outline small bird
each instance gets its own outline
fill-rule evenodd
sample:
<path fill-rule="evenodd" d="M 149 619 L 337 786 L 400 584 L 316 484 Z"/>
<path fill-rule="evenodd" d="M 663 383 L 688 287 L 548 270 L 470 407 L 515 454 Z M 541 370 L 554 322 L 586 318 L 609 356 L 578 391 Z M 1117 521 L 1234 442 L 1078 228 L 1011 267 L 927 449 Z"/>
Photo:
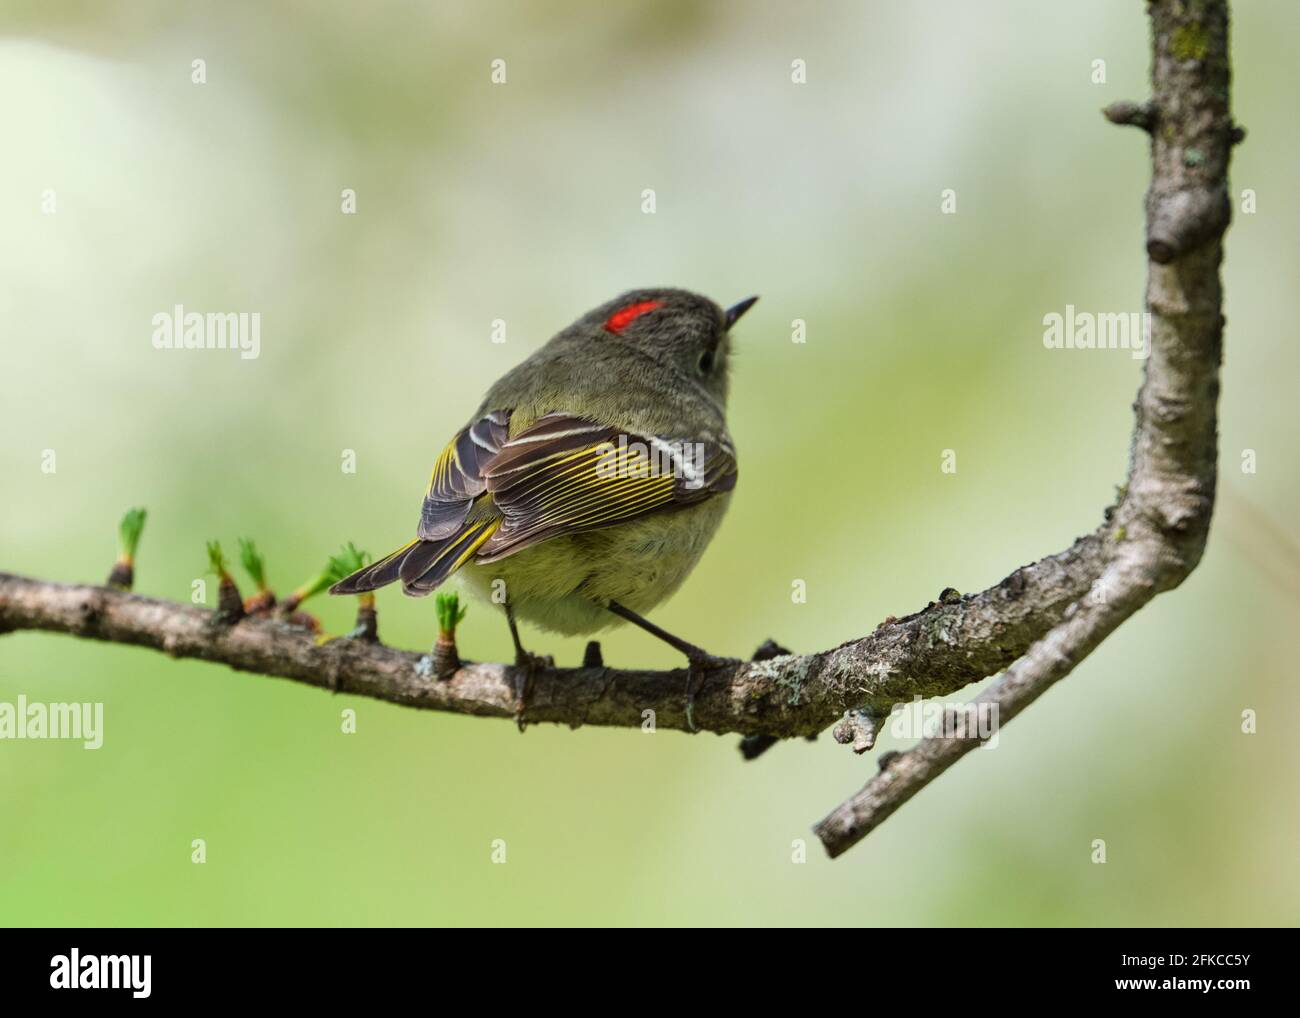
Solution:
<path fill-rule="evenodd" d="M 643 615 L 674 593 L 693 569 L 721 522 L 737 479 L 736 453 L 726 426 L 730 330 L 758 298 L 750 297 L 725 310 L 709 299 L 681 289 L 632 290 L 583 315 L 492 386 L 477 411 L 437 458 L 424 497 L 415 540 L 331 587 L 333 594 L 357 594 L 399 581 L 407 595 L 425 596 L 458 571 L 473 592 L 503 605 L 523 678 L 516 690 L 519 719 L 540 659 L 524 650 L 516 619 L 565 635 L 590 634 L 627 620 L 683 652 L 688 660 L 687 717 L 705 672 L 721 660 L 649 622 Z"/>

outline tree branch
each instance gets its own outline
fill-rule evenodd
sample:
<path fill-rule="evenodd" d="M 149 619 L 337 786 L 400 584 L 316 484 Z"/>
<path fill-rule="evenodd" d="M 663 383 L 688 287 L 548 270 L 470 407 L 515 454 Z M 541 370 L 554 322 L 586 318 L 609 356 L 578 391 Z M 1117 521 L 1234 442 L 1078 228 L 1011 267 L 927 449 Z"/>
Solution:
<path fill-rule="evenodd" d="M 1216 418 L 1223 323 L 1220 286 L 1221 238 L 1231 217 L 1226 175 L 1231 148 L 1240 138 L 1229 111 L 1230 74 L 1227 0 L 1208 0 L 1200 4 L 1155 0 L 1149 5 L 1153 44 L 1153 100 L 1147 104 L 1115 103 L 1105 113 L 1113 122 L 1152 125 L 1151 110 L 1161 111 L 1152 142 L 1153 175 L 1147 198 L 1147 250 L 1149 258 L 1146 306 L 1151 318 L 1151 347 L 1138 400 L 1127 490 L 1114 516 L 1117 527 L 1089 596 L 1069 606 L 1061 620 L 975 702 L 996 705 L 1000 724 L 1010 720 L 1069 672 L 1116 628 L 1156 594 L 1179 585 L 1199 562 L 1206 541 L 1215 496 L 1217 443 Z M 960 738 L 939 734 L 892 758 L 867 785 L 813 828 L 832 857 L 839 855 L 875 828 L 917 792 L 981 742 L 962 731 Z"/>
<path fill-rule="evenodd" d="M 994 587 L 966 597 L 949 590 L 913 616 L 887 620 L 869 634 L 823 652 L 760 658 L 712 671 L 694 702 L 696 728 L 747 736 L 746 752 L 754 756 L 775 739 L 815 735 L 842 718 L 835 737 L 865 752 L 895 703 L 950 694 L 1007 668 L 1006 673 L 974 702 L 996 704 L 1003 723 L 1023 710 L 1159 591 L 1173 588 L 1193 570 L 1204 548 L 1215 492 L 1216 420 L 1221 334 L 1220 239 L 1229 219 L 1226 174 L 1230 148 L 1241 136 L 1230 120 L 1226 1 L 1191 4 L 1152 0 L 1154 97 L 1150 103 L 1111 106 L 1110 119 L 1152 129 L 1153 177 L 1147 200 L 1148 308 L 1152 320 L 1150 352 L 1139 397 L 1127 488 L 1096 530 L 1057 554 L 1017 569 Z M 305 629 L 262 616 L 222 622 L 220 613 L 98 586 L 67 585 L 0 573 L 0 631 L 45 630 L 152 649 L 413 707 L 512 719 L 515 707 L 515 669 L 502 664 L 465 664 L 445 681 L 416 668 L 421 656 L 357 638 L 320 641 Z M 527 711 L 530 721 L 640 727 L 652 710 L 656 727 L 685 729 L 685 672 L 585 668 L 544 670 L 536 676 Z M 832 856 L 842 853 L 980 742 L 936 736 L 886 760 L 868 785 L 814 828 Z"/>
<path fill-rule="evenodd" d="M 896 701 L 953 692 L 1010 664 L 1087 589 L 1103 541 L 1095 534 L 1063 553 L 1017 570 L 1002 583 L 976 596 L 948 597 L 909 617 L 884 623 L 869 635 L 824 652 L 743 662 L 710 673 L 694 704 L 694 722 L 698 730 L 784 738 L 816 735 L 852 709 L 864 708 L 883 716 Z M 97 586 L 65 585 L 0 572 L 0 631 L 43 630 L 156 649 L 175 657 L 194 658 L 413 707 L 487 716 L 514 717 L 516 669 L 504 664 L 465 664 L 444 682 L 417 670 L 420 654 L 341 637 L 321 644 L 311 632 L 276 619 L 250 616 L 228 625 L 210 610 Z M 685 715 L 686 672 L 601 668 L 547 668 L 536 675 L 527 711 L 529 721 L 640 727 L 646 710 L 654 710 L 656 728 L 689 730 Z"/>

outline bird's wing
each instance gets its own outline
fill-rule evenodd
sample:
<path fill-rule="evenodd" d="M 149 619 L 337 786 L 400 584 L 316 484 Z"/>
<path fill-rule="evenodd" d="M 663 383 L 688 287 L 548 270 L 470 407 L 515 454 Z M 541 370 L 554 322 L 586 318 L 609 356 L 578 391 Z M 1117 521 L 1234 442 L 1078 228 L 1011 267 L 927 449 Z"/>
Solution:
<path fill-rule="evenodd" d="M 488 489 L 484 469 L 502 450 L 507 442 L 509 411 L 493 411 L 466 427 L 448 444 L 435 463 L 423 503 L 417 535 L 420 540 L 440 540 L 454 535 L 465 523 L 474 500 Z"/>
<path fill-rule="evenodd" d="M 477 562 L 493 561 L 545 539 L 603 527 L 645 515 L 689 506 L 733 488 L 737 478 L 736 456 L 728 440 L 702 441 L 638 435 L 559 412 L 543 417 L 509 441 L 484 465 L 485 486 L 502 518 L 502 524 L 475 552 Z"/>
<path fill-rule="evenodd" d="M 561 413 L 548 414 L 515 436 L 508 439 L 509 411 L 493 411 L 462 430 L 438 457 L 423 501 L 417 539 L 333 586 L 332 593 L 359 593 L 400 579 L 407 594 L 427 595 L 467 561 L 493 562 L 549 538 L 604 527 L 633 518 L 689 506 L 734 487 L 737 474 L 735 454 L 728 440 L 690 441 L 641 436 Z"/>

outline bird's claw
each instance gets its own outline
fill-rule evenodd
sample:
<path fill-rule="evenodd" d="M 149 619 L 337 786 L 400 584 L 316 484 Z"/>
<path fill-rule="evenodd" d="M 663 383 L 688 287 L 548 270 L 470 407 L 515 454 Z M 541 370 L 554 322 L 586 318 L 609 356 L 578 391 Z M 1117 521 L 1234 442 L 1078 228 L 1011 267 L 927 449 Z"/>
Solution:
<path fill-rule="evenodd" d="M 526 651 L 521 651 L 516 655 L 515 670 L 515 720 L 520 733 L 526 729 L 525 715 L 538 671 L 554 667 L 554 659 L 550 656 L 536 655 Z"/>
<path fill-rule="evenodd" d="M 688 732 L 698 731 L 694 721 L 694 705 L 697 694 L 701 691 L 708 672 L 720 668 L 737 664 L 737 660 L 716 656 L 702 652 L 688 656 L 688 669 L 686 690 L 685 717 Z"/>

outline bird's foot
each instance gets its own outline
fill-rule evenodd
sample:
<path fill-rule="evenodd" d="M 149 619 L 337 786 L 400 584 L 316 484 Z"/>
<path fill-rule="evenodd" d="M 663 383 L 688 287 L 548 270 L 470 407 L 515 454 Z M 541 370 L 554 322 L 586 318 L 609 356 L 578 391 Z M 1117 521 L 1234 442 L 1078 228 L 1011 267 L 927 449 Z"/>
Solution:
<path fill-rule="evenodd" d="M 688 672 L 686 690 L 685 717 L 687 731 L 697 731 L 694 721 L 694 702 L 710 671 L 722 668 L 729 668 L 741 663 L 733 659 L 717 657 L 670 633 L 617 602 L 611 600 L 605 605 L 610 612 L 630 622 L 686 655 L 688 662 Z"/>
<path fill-rule="evenodd" d="M 699 731 L 694 722 L 694 706 L 696 697 L 703 687 L 708 672 L 721 668 L 733 666 L 739 662 L 734 659 L 714 656 L 698 649 L 694 653 L 688 654 L 688 670 L 686 690 L 685 715 L 687 730 L 691 732 Z"/>
<path fill-rule="evenodd" d="M 419 658 L 414 667 L 416 674 L 422 678 L 429 678 L 433 676 L 434 672 L 434 663 L 432 654 L 425 654 Z"/>
<path fill-rule="evenodd" d="M 517 651 L 515 665 L 515 721 L 521 733 L 527 728 L 525 714 L 531 697 L 537 674 L 541 670 L 554 668 L 554 659 L 550 656 L 536 655 L 522 649 Z"/>

